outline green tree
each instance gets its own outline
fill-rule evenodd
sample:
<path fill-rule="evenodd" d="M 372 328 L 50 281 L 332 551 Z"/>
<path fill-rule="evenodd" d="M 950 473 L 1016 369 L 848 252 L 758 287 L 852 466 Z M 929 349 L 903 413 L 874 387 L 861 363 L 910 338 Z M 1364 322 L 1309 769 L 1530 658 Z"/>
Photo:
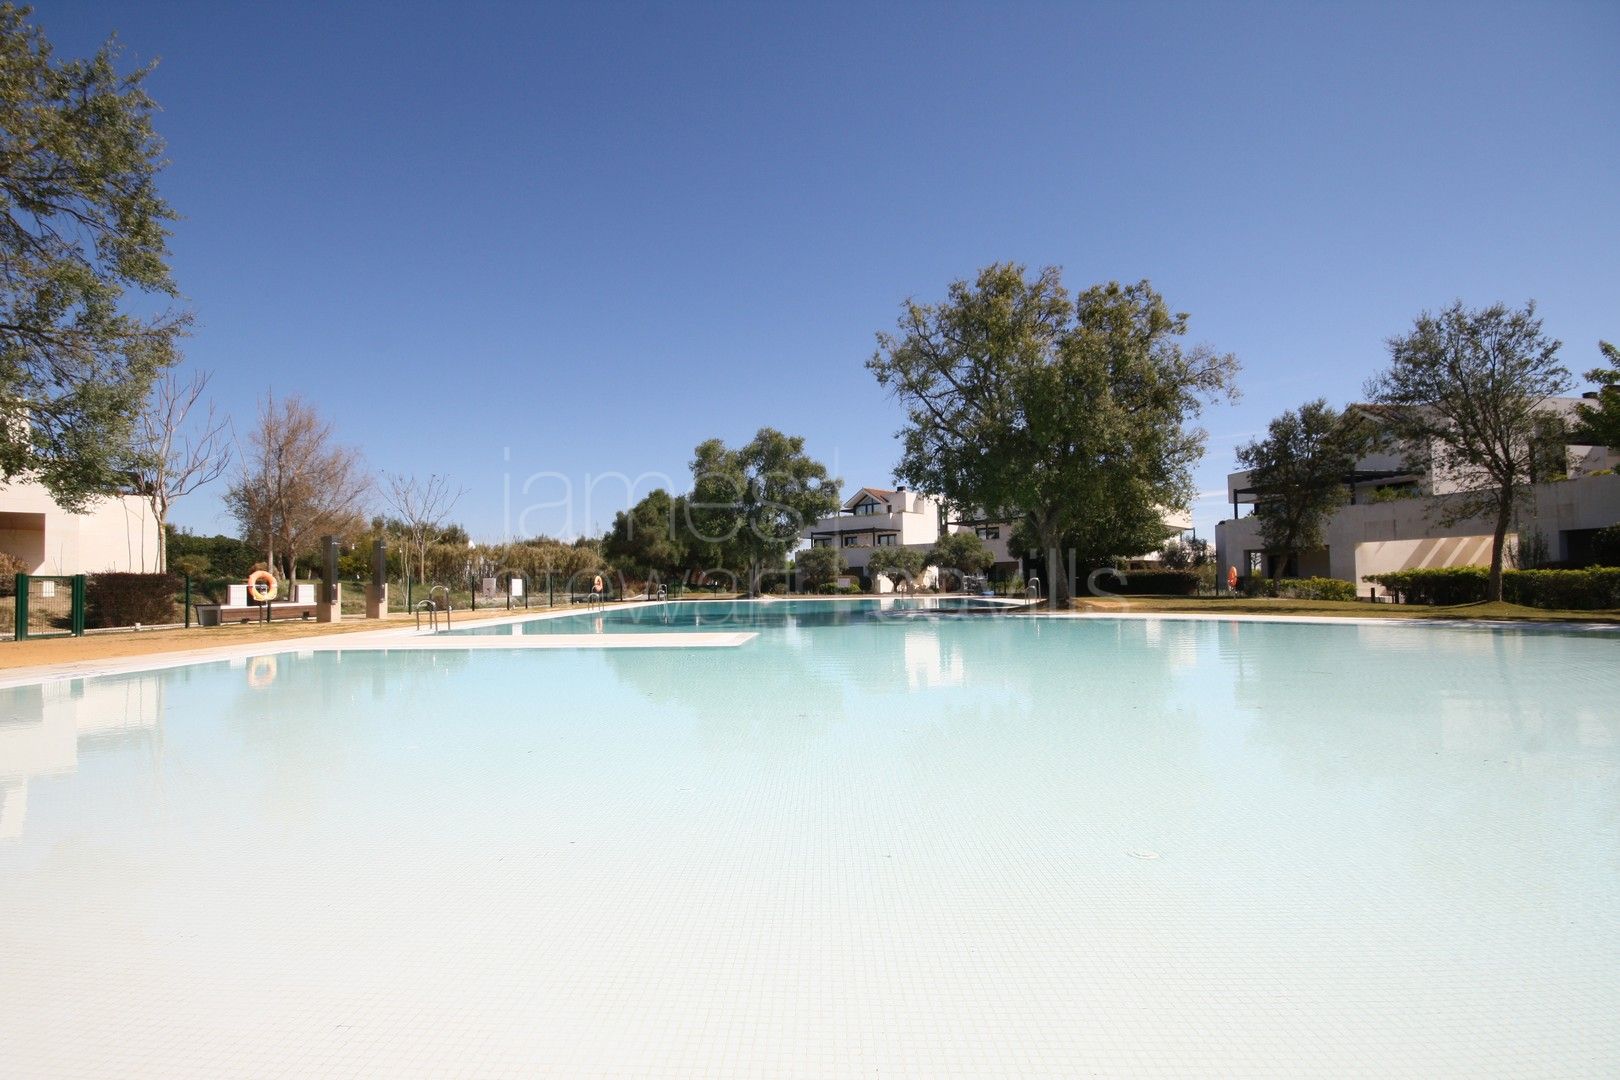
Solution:
<path fill-rule="evenodd" d="M 939 568 L 942 588 L 962 588 L 966 577 L 982 574 L 994 564 L 994 555 L 977 534 L 967 531 L 942 534 L 926 557 L 927 564 Z"/>
<path fill-rule="evenodd" d="M 895 546 L 873 548 L 866 567 L 868 574 L 874 577 L 880 574 L 889 578 L 897 587 L 903 583 L 911 583 L 921 574 L 926 564 L 926 556 L 923 551 L 906 547 Z"/>
<path fill-rule="evenodd" d="M 830 478 L 824 465 L 805 454 L 803 437 L 789 436 L 770 428 L 761 428 L 751 442 L 738 449 L 727 448 L 720 439 L 709 439 L 695 448 L 692 466 L 694 484 L 683 522 L 678 523 L 711 566 L 745 573 L 750 595 L 757 594 L 762 570 L 784 566 L 787 553 L 810 523 L 840 507 L 838 479 Z"/>
<path fill-rule="evenodd" d="M 1231 395 L 1237 360 L 1203 346 L 1182 347 L 1188 316 L 1172 312 L 1148 283 L 1095 285 L 1071 300 L 1054 267 L 1027 281 L 1022 266 L 1001 263 L 982 270 L 974 283 L 956 281 L 940 306 L 906 302 L 896 334 L 878 334 L 879 348 L 868 364 L 881 385 L 892 390 L 908 410 L 897 480 L 941 495 L 952 507 L 986 519 L 1014 521 L 1046 554 L 1053 606 L 1067 607 L 1071 590 L 1061 553 L 1066 547 L 1088 566 L 1156 549 L 1165 539 L 1162 510 L 1187 505 L 1192 494 L 1190 468 L 1202 454 L 1205 432 L 1188 423 L 1215 394 Z"/>
<path fill-rule="evenodd" d="M 1389 408 L 1394 433 L 1422 453 L 1432 454 L 1436 473 L 1458 489 L 1445 502 L 1444 520 L 1449 523 L 1486 515 L 1494 522 L 1488 598 L 1500 602 L 1505 539 L 1517 504 L 1528 495 L 1547 444 L 1546 417 L 1540 414 L 1547 399 L 1568 389 L 1571 375 L 1556 359 L 1561 343 L 1545 335 L 1533 301 L 1516 310 L 1500 304 L 1472 311 L 1457 301 L 1437 314 L 1422 313 L 1409 333 L 1390 339 L 1391 367 L 1366 385 L 1370 399 Z"/>
<path fill-rule="evenodd" d="M 1358 417 L 1342 413 L 1320 398 L 1271 420 L 1266 436 L 1237 448 L 1238 464 L 1250 473 L 1249 483 L 1256 493 L 1255 511 L 1265 549 L 1271 560 L 1271 577 L 1281 578 L 1290 557 L 1322 545 L 1327 517 L 1348 499 L 1346 480 L 1370 446 L 1369 426 Z"/>
<path fill-rule="evenodd" d="M 659 576 L 670 577 L 677 576 L 686 563 L 687 547 L 677 514 L 679 501 L 662 488 L 653 491 L 628 510 L 616 513 L 613 526 L 602 541 L 602 553 L 619 571 L 643 577 Z"/>
<path fill-rule="evenodd" d="M 1579 426 L 1574 436 L 1590 445 L 1605 446 L 1620 451 L 1620 348 L 1606 341 L 1599 341 L 1599 348 L 1609 366 L 1596 368 L 1586 373 L 1584 378 L 1598 385 L 1596 404 L 1583 403 L 1577 407 Z"/>
<path fill-rule="evenodd" d="M 795 568 L 797 572 L 799 588 L 807 592 L 819 591 L 823 586 L 832 584 L 846 568 L 843 556 L 837 548 L 827 547 L 813 547 L 799 551 L 795 557 Z"/>
<path fill-rule="evenodd" d="M 78 508 L 122 482 L 132 460 L 133 423 L 156 377 L 176 360 L 176 340 L 188 324 L 187 314 L 151 313 L 152 298 L 178 295 L 167 262 L 168 225 L 176 216 L 156 190 L 155 178 L 164 164 L 163 146 L 150 121 L 156 106 L 142 87 L 151 65 L 124 76 L 117 71 L 118 50 L 111 39 L 88 60 L 57 60 L 40 30 L 27 22 L 30 9 L 0 4 L 0 356 L 0 464 L 0 477 L 33 476 L 64 506 Z"/>

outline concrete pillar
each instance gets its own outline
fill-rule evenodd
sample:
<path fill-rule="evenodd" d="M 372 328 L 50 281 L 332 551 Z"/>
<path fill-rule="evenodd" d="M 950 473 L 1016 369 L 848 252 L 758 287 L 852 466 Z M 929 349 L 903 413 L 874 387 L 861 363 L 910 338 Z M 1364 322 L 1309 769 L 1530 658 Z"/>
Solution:
<path fill-rule="evenodd" d="M 366 619 L 386 619 L 388 607 L 388 587 L 386 583 L 380 585 L 373 583 L 366 586 Z"/>
<path fill-rule="evenodd" d="M 316 599 L 316 613 L 317 623 L 335 623 L 341 621 L 341 586 L 338 581 L 338 542 L 334 537 L 325 535 L 322 539 L 323 559 L 323 582 Z"/>
<path fill-rule="evenodd" d="M 341 621 L 342 616 L 341 607 L 341 585 L 335 583 L 329 590 L 323 587 L 317 598 L 316 609 L 316 621 L 322 623 L 335 623 Z"/>

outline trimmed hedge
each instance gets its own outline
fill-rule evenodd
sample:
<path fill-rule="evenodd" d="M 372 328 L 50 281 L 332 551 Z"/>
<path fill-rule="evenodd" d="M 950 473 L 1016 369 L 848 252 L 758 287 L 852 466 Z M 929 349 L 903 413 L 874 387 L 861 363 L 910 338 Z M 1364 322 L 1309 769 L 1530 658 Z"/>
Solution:
<path fill-rule="evenodd" d="M 1504 601 L 1527 606 L 1568 610 L 1602 610 L 1620 608 L 1620 567 L 1595 567 L 1582 569 L 1505 570 L 1503 576 Z M 1367 580 L 1397 592 L 1405 602 L 1413 604 L 1448 605 L 1482 602 L 1488 593 L 1488 568 L 1477 566 L 1458 567 L 1408 570 L 1368 576 Z"/>
<path fill-rule="evenodd" d="M 1199 576 L 1195 570 L 1143 570 L 1105 571 L 1096 578 L 1097 587 L 1103 594 L 1189 596 L 1198 594 Z M 1089 579 L 1089 574 L 1073 585 L 1076 595 L 1084 595 Z"/>
<path fill-rule="evenodd" d="M 1447 605 L 1480 602 L 1486 598 L 1489 577 L 1487 568 L 1478 566 L 1460 566 L 1443 568 L 1415 569 L 1366 576 L 1364 580 L 1377 584 L 1397 593 L 1404 602 L 1410 604 Z"/>
<path fill-rule="evenodd" d="M 103 573 L 89 576 L 86 583 L 86 621 L 88 626 L 98 628 L 127 627 L 137 625 L 161 625 L 176 621 L 175 593 L 181 588 L 181 580 L 173 574 Z"/>
<path fill-rule="evenodd" d="M 1566 610 L 1600 610 L 1620 608 L 1620 567 L 1595 567 L 1584 569 L 1560 570 L 1521 570 L 1504 572 L 1504 600 L 1522 605 Z"/>

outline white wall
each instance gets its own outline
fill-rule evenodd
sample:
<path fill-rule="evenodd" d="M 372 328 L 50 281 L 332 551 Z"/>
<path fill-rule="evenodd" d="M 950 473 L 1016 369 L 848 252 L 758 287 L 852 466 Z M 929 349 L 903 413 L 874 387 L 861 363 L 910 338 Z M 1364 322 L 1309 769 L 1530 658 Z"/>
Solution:
<path fill-rule="evenodd" d="M 1483 517 L 1443 526 L 1439 520 L 1444 499 L 1417 498 L 1385 503 L 1345 506 L 1331 516 L 1326 529 L 1327 568 L 1330 576 L 1360 583 L 1365 575 L 1409 568 L 1489 564 L 1492 523 Z M 1549 546 L 1549 556 L 1556 561 L 1568 557 L 1564 532 L 1599 528 L 1620 522 L 1620 475 L 1594 476 L 1538 485 L 1520 513 L 1509 540 L 1539 532 Z M 1252 516 L 1222 522 L 1216 528 L 1219 567 L 1236 566 L 1241 574 L 1247 574 L 1246 551 L 1261 549 L 1258 521 Z"/>
<path fill-rule="evenodd" d="M 38 484 L 23 481 L 0 485 L 0 521 L 19 521 L 5 515 L 40 515 L 43 519 L 43 534 L 32 522 L 21 528 L 0 527 L 0 549 L 25 560 L 31 573 L 62 574 L 155 570 L 159 551 L 159 531 L 146 500 L 135 496 L 114 496 L 97 500 L 83 514 L 71 514 L 58 507 L 47 490 Z"/>

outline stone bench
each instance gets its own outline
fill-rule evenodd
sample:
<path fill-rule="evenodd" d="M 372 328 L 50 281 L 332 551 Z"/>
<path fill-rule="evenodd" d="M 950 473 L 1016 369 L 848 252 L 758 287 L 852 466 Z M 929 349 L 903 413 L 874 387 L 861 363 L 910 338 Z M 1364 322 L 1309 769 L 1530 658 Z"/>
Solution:
<path fill-rule="evenodd" d="M 266 621 L 265 605 L 248 601 L 247 585 L 230 585 L 228 589 L 227 601 L 222 604 L 197 604 L 195 608 L 200 626 L 214 626 L 229 623 L 245 623 Z M 294 619 L 314 619 L 316 615 L 315 584 L 297 584 L 293 600 L 272 602 L 269 606 L 269 618 L 273 620 Z"/>

